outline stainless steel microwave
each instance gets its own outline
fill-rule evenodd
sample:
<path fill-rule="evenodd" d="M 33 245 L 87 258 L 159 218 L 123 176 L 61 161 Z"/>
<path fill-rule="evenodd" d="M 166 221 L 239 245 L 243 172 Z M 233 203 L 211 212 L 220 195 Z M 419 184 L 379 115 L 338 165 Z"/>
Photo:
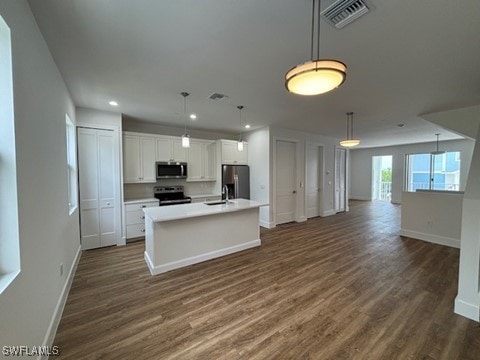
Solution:
<path fill-rule="evenodd" d="M 176 179 L 187 178 L 187 163 L 183 162 L 156 162 L 156 179 Z"/>

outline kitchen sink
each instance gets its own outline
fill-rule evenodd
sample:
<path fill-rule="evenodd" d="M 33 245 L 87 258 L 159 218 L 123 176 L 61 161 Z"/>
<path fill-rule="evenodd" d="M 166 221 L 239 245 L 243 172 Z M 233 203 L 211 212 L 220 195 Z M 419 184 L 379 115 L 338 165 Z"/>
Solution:
<path fill-rule="evenodd" d="M 224 200 L 221 201 L 213 202 L 204 203 L 207 205 L 219 205 L 228 203 Z"/>

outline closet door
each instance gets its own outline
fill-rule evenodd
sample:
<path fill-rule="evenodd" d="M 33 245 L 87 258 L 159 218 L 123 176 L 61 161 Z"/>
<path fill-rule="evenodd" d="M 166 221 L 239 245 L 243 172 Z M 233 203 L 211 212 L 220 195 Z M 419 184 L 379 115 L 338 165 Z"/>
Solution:
<path fill-rule="evenodd" d="M 80 197 L 80 225 L 82 250 L 114 245 L 118 236 L 119 223 L 119 206 L 116 182 L 115 143 L 114 132 L 109 130 L 86 128 L 78 128 L 77 132 L 78 136 L 79 193 Z"/>

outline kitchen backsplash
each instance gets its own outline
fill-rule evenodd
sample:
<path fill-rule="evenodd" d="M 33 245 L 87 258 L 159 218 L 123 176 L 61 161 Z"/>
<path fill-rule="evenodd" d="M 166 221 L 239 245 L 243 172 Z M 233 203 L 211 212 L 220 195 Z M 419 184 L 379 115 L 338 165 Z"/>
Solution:
<path fill-rule="evenodd" d="M 167 186 L 184 185 L 184 193 L 187 195 L 212 194 L 215 192 L 215 186 L 216 182 L 187 182 L 184 180 L 161 180 L 156 183 L 142 184 L 124 184 L 124 200 L 127 200 L 153 197 L 153 188 L 156 186 Z"/>

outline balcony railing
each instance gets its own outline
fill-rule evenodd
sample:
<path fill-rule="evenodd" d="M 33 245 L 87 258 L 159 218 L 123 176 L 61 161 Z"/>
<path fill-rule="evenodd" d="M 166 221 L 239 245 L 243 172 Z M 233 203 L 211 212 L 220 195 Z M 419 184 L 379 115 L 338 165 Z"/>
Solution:
<path fill-rule="evenodd" d="M 432 190 L 453 191 L 459 191 L 459 184 L 437 183 L 433 185 Z M 409 191 L 413 192 L 417 190 L 418 189 L 430 189 L 430 183 L 428 182 L 412 182 L 409 187 Z"/>
<path fill-rule="evenodd" d="M 388 201 L 392 200 L 391 199 L 391 182 L 381 182 L 380 185 L 380 189 L 379 200 Z"/>

